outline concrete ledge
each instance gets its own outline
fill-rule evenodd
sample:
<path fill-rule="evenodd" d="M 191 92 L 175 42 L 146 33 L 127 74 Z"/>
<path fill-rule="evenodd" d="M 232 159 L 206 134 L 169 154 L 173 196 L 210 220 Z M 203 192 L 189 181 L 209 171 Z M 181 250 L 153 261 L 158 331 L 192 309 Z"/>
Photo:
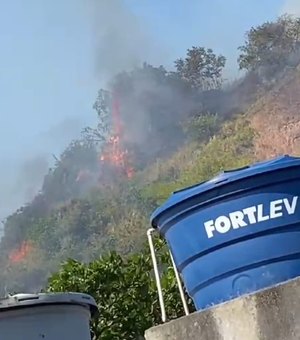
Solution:
<path fill-rule="evenodd" d="M 264 290 L 252 295 L 248 295 L 211 308 L 202 312 L 197 312 L 190 315 L 147 330 L 145 336 L 147 340 L 300 340 L 300 277 L 277 286 L 270 289 Z"/>

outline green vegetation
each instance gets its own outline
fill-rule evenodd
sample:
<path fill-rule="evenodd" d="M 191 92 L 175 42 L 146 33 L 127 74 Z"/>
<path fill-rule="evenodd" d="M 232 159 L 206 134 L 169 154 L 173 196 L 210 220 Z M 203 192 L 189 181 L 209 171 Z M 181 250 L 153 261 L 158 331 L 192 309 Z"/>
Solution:
<path fill-rule="evenodd" d="M 274 77 L 284 70 L 287 67 L 294 67 L 298 65 L 300 60 L 299 56 L 300 38 L 300 18 L 295 18 L 285 15 L 280 17 L 274 22 L 267 22 L 257 27 L 252 27 L 250 31 L 247 32 L 245 45 L 240 47 L 241 54 L 239 57 L 239 65 L 241 69 L 257 72 L 262 76 L 268 79 Z"/>
<path fill-rule="evenodd" d="M 194 47 L 187 51 L 187 57 L 175 61 L 175 71 L 167 71 L 163 66 L 157 67 L 146 64 L 133 70 L 120 73 L 110 81 L 109 90 L 100 89 L 94 106 L 98 119 L 96 126 L 84 128 L 81 140 L 71 142 L 46 176 L 41 191 L 30 204 L 24 206 L 7 218 L 0 246 L 0 291 L 2 295 L 8 292 L 35 291 L 43 288 L 50 291 L 79 291 L 91 294 L 99 304 L 100 314 L 92 324 L 93 339 L 137 339 L 143 336 L 145 329 L 160 322 L 160 312 L 149 253 L 145 240 L 151 212 L 175 190 L 204 181 L 221 171 L 243 166 L 255 160 L 253 145 L 255 134 L 248 118 L 242 112 L 242 108 L 257 96 L 255 90 L 242 97 L 240 85 L 232 85 L 228 90 L 222 87 L 222 71 L 225 65 L 225 58 L 214 54 L 212 50 L 201 47 Z M 243 83 L 255 79 L 248 76 L 254 73 L 261 74 L 262 66 L 266 74 L 274 72 L 273 65 L 282 70 L 285 60 L 294 60 L 299 47 L 297 35 L 300 20 L 284 17 L 273 23 L 266 23 L 250 30 L 239 60 L 241 68 L 248 70 Z M 127 151 L 126 156 L 136 171 L 130 180 L 117 169 L 100 162 L 100 157 L 109 139 L 114 124 L 111 118 L 112 93 L 117 94 L 121 109 L 119 124 L 122 128 L 121 145 Z M 173 272 L 170 266 L 167 250 L 162 240 L 157 239 L 156 244 L 159 254 L 161 272 L 168 314 L 172 319 L 183 314 Z M 24 245 L 30 244 L 30 251 L 17 261 L 13 255 Z"/>
<path fill-rule="evenodd" d="M 161 322 L 161 318 L 157 293 L 155 283 L 152 277 L 152 264 L 147 245 L 139 254 L 133 254 L 125 259 L 120 255 L 113 252 L 94 261 L 89 264 L 85 264 L 72 260 L 66 262 L 58 273 L 54 274 L 49 281 L 48 291 L 74 291 L 87 292 L 95 298 L 99 306 L 99 314 L 93 321 L 91 329 L 96 339 L 110 340 L 137 339 L 143 336 L 145 329 Z M 162 240 L 157 239 L 156 245 L 159 261 L 162 266 L 161 271 L 163 292 L 165 297 L 165 307 L 168 316 L 173 317 L 183 316 L 184 314 L 178 291 L 166 248 Z M 193 308 L 189 299 L 191 312 Z"/>
<path fill-rule="evenodd" d="M 254 136 L 254 132 L 251 128 L 249 122 L 242 116 L 236 120 L 226 123 L 223 127 L 218 136 L 213 137 L 207 144 L 203 146 L 193 145 L 194 149 L 194 156 L 185 165 L 178 174 L 176 179 L 161 181 L 156 181 L 144 188 L 142 192 L 144 197 L 148 200 L 154 200 L 155 204 L 159 205 L 169 196 L 172 191 L 204 181 L 221 171 L 228 169 L 241 167 L 249 163 L 254 160 L 252 152 L 252 143 Z M 169 170 L 165 167 L 164 172 Z"/>
<path fill-rule="evenodd" d="M 220 88 L 222 81 L 222 71 L 226 63 L 226 59 L 223 55 L 217 56 L 214 54 L 212 49 L 206 49 L 202 47 L 197 47 L 193 46 L 192 49 L 188 49 L 187 56 L 184 60 L 180 58 L 174 62 L 178 73 L 181 79 L 183 79 L 189 83 L 191 87 L 197 89 L 201 91 L 213 89 Z"/>

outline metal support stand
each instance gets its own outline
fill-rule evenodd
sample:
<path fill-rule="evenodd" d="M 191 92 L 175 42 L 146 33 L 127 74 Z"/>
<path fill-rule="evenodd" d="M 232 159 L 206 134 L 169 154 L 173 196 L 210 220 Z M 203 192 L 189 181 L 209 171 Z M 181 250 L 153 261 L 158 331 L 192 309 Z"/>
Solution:
<path fill-rule="evenodd" d="M 161 311 L 161 316 L 163 324 L 167 320 L 165 308 L 163 295 L 160 278 L 156 257 L 154 243 L 153 245 L 152 233 L 156 231 L 156 229 L 152 228 L 151 228 L 147 230 L 147 236 L 149 244 L 151 255 L 154 271 L 157 288 L 158 292 L 159 300 Z M 169 249 L 169 253 L 171 258 L 172 264 L 175 274 L 175 275 L 179 290 L 181 299 L 183 304 L 185 315 L 189 315 L 189 311 L 186 299 L 185 298 L 184 292 L 181 280 L 170 249 Z"/>
<path fill-rule="evenodd" d="M 182 284 L 181 279 L 174 261 L 173 255 L 172 254 L 170 249 L 169 252 L 171 259 L 172 263 L 176 278 L 180 295 L 182 301 L 185 314 L 185 315 L 189 315 L 189 311 L 187 302 L 185 298 L 184 292 Z"/>

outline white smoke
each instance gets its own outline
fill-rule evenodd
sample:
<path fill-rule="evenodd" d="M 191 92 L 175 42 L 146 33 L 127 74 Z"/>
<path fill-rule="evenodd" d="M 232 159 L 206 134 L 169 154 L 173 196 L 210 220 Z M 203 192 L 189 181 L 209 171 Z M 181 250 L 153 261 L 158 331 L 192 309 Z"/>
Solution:
<path fill-rule="evenodd" d="M 280 10 L 280 15 L 285 14 L 290 14 L 294 16 L 299 16 L 300 18 L 300 0 L 285 0 L 283 5 Z"/>

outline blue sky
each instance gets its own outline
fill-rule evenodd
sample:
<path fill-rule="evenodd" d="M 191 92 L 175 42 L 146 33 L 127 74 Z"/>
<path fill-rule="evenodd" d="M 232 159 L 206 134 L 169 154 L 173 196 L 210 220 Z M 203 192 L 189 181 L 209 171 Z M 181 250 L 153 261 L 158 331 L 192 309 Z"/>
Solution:
<path fill-rule="evenodd" d="M 168 46 L 172 60 L 178 56 L 184 55 L 186 49 L 194 45 L 200 45 L 213 48 L 213 50 L 224 55 L 228 58 L 228 68 L 226 73 L 230 76 L 237 73 L 236 61 L 238 54 L 237 47 L 243 43 L 245 32 L 252 26 L 258 25 L 267 20 L 271 20 L 277 17 L 283 5 L 284 1 L 280 0 L 190 0 L 186 1 L 182 0 L 143 1 L 135 0 L 126 0 L 126 3 L 131 6 L 135 14 L 141 18 L 165 46 Z"/>
<path fill-rule="evenodd" d="M 39 184 L 47 165 L 40 160 L 44 157 L 46 161 L 52 153 L 59 153 L 67 144 L 70 139 L 78 135 L 82 127 L 93 122 L 95 117 L 92 107 L 98 88 L 104 84 L 110 73 L 144 59 L 151 62 L 171 66 L 174 59 L 183 56 L 187 48 L 196 45 L 211 47 L 218 53 L 223 53 L 228 59 L 226 77 L 234 77 L 238 74 L 236 65 L 237 47 L 243 43 L 245 31 L 252 26 L 274 18 L 283 11 L 284 5 L 290 11 L 299 11 L 299 0 L 115 0 L 88 0 L 53 0 L 49 1 L 33 0 L 0 0 L 0 160 L 2 166 L 0 170 L 1 185 L 0 206 L 0 219 L 9 209 L 14 209 L 28 198 L 26 193 Z M 108 32 L 112 40 L 103 40 L 103 32 Z M 38 171 L 35 167 L 41 166 L 40 176 Z M 26 176 L 22 177 L 25 170 Z"/>

